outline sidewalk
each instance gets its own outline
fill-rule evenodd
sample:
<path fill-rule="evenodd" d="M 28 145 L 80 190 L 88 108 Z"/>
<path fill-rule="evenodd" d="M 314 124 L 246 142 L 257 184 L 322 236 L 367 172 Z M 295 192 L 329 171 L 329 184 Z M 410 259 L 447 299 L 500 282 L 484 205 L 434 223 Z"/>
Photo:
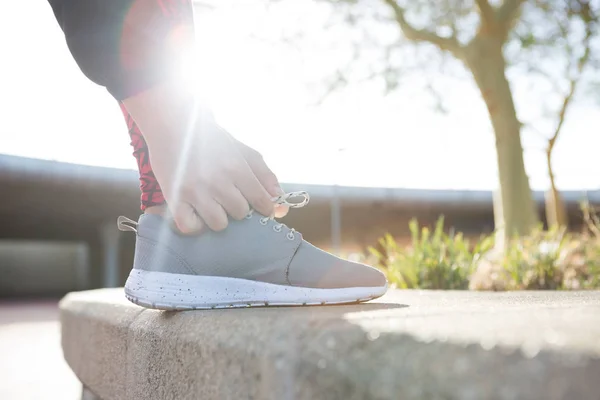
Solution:
<path fill-rule="evenodd" d="M 64 360 L 60 344 L 60 325 L 58 321 L 58 310 L 56 301 L 13 301 L 1 300 L 0 305 L 0 400 L 78 400 L 81 393 L 81 385 Z"/>

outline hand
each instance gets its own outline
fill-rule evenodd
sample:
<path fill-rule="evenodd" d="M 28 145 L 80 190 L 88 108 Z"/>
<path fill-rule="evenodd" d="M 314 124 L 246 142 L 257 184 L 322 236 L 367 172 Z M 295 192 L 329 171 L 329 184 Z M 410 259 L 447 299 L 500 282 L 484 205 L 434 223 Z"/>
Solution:
<path fill-rule="evenodd" d="M 169 86 L 160 86 L 124 100 L 124 104 L 140 128 L 148 145 L 152 168 L 165 196 L 170 211 L 178 228 L 185 233 L 198 232 L 206 224 L 209 228 L 217 231 L 225 229 L 228 224 L 228 214 L 236 219 L 244 219 L 251 207 L 261 214 L 269 216 L 274 214 L 274 205 L 271 198 L 278 194 L 278 181 L 256 151 L 238 142 L 217 125 L 209 114 L 191 106 L 191 101 Z M 195 122 L 190 124 L 193 115 Z"/>
<path fill-rule="evenodd" d="M 261 154 L 252 148 L 237 140 L 231 136 L 244 158 L 258 179 L 273 198 L 284 194 L 284 190 L 282 189 L 276 176 L 266 164 Z M 276 204 L 274 213 L 275 217 L 280 218 L 284 217 L 289 212 L 289 207 L 284 205 Z"/>

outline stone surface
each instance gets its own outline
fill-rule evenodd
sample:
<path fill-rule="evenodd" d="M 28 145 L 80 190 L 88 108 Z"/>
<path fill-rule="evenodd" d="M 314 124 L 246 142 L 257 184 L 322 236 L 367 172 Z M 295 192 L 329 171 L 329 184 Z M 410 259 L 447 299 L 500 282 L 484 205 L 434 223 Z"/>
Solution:
<path fill-rule="evenodd" d="M 82 382 L 104 400 L 131 399 L 433 399 L 600 399 L 600 292 L 515 292 L 509 293 L 393 291 L 378 301 L 362 305 L 292 308 L 262 308 L 177 312 L 146 310 L 125 301 L 120 288 L 69 294 L 61 303 L 64 357 Z"/>

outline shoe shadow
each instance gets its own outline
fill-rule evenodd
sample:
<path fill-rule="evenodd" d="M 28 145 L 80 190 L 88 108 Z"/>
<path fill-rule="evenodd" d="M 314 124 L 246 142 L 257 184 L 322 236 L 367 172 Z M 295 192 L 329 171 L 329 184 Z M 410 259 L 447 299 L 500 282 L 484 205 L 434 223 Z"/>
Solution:
<path fill-rule="evenodd" d="M 350 308 L 355 311 L 365 311 L 386 310 L 393 309 L 406 308 L 410 305 L 395 303 L 378 302 L 376 303 L 358 303 L 342 304 L 324 305 L 318 306 L 302 307 L 305 308 Z"/>
<path fill-rule="evenodd" d="M 308 315 L 306 316 L 320 315 L 330 317 L 334 317 L 343 316 L 344 314 L 368 312 L 387 310 L 394 310 L 410 307 L 406 304 L 390 303 L 380 302 L 382 303 L 358 303 L 340 304 L 324 305 L 302 306 L 279 306 L 259 307 L 255 310 L 262 312 L 269 313 L 280 313 L 286 309 L 289 309 L 289 312 L 297 316 Z"/>
<path fill-rule="evenodd" d="M 369 312 L 374 311 L 400 309 L 409 307 L 409 305 L 396 303 L 375 302 L 373 303 L 354 303 L 326 305 L 292 306 L 278 306 L 274 305 L 266 306 L 257 306 L 237 308 L 225 308 L 198 310 L 180 311 L 159 311 L 162 318 L 167 320 L 179 314 L 200 313 L 214 313 L 218 314 L 231 313 L 243 317 L 244 313 L 250 313 L 254 316 L 266 316 L 272 314 L 280 314 L 283 312 L 288 312 L 298 317 L 305 316 L 321 315 L 330 317 L 335 316 L 340 316 L 349 313 Z"/>

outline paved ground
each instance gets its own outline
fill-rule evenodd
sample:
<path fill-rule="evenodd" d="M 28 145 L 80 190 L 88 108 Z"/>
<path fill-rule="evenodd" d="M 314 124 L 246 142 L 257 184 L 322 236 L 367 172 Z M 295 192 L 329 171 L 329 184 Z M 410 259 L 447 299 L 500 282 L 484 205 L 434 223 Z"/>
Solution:
<path fill-rule="evenodd" d="M 339 318 L 365 332 L 370 347 L 391 334 L 406 334 L 422 343 L 453 343 L 461 345 L 475 344 L 482 350 L 502 349 L 510 354 L 515 350 L 534 362 L 539 352 L 547 350 L 558 353 L 585 354 L 593 359 L 600 356 L 600 292 L 522 292 L 518 293 L 428 292 L 392 292 L 375 303 L 359 306 L 325 307 L 296 309 L 225 310 L 216 312 L 187 312 L 176 315 L 148 310 L 140 320 L 148 322 L 170 315 L 172 325 L 193 325 L 196 318 L 204 321 L 213 313 L 219 325 L 232 323 L 239 328 L 251 330 L 260 326 L 284 326 L 281 315 L 294 316 L 293 320 L 327 328 Z M 2 301 L 0 307 L 0 399 L 13 400 L 45 399 L 78 400 L 81 386 L 61 356 L 57 302 L 12 302 Z M 324 335 L 319 334 L 310 343 L 318 348 L 321 355 L 328 356 L 329 348 L 336 343 L 324 329 Z M 317 367 L 330 366 L 318 360 Z M 117 289 L 113 299 L 122 297 Z M 137 310 L 133 305 L 123 302 L 126 306 Z M 248 324 L 242 323 L 246 315 Z"/>
<path fill-rule="evenodd" d="M 65 362 L 63 358 L 60 346 L 60 329 L 58 321 L 58 313 L 57 302 L 53 301 L 17 302 L 0 301 L 0 400 L 76 400 L 80 394 L 80 384 Z"/>

